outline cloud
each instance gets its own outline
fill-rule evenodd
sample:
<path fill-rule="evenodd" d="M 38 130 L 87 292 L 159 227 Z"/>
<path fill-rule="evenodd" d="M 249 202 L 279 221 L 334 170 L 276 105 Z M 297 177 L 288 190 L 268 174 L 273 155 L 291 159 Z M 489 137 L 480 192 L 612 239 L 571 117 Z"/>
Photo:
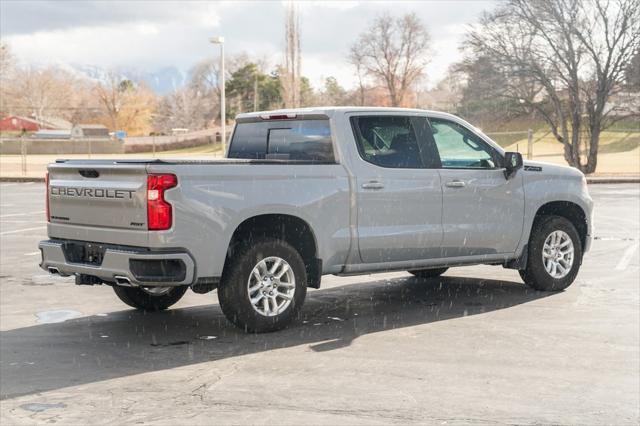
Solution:
<path fill-rule="evenodd" d="M 213 35 L 225 35 L 225 49 L 228 54 L 246 52 L 254 56 L 268 58 L 272 66 L 281 61 L 284 48 L 284 2 L 201 2 L 145 1 L 4 1 L 0 3 L 0 35 L 22 62 L 35 64 L 64 63 L 93 65 L 105 68 L 137 68 L 147 71 L 167 67 L 175 67 L 184 72 L 200 60 L 216 55 L 218 50 L 206 41 Z M 493 7 L 494 1 L 410 2 L 312 2 L 300 4 L 303 63 L 303 73 L 318 87 L 327 76 L 334 76 L 345 86 L 352 87 L 356 80 L 346 60 L 349 47 L 376 17 L 387 11 L 397 15 L 415 11 L 432 34 L 434 55 L 427 70 L 430 82 L 434 83 L 443 76 L 450 63 L 459 58 L 458 45 L 464 33 L 464 24 L 475 20 L 481 11 Z"/>
<path fill-rule="evenodd" d="M 354 70 L 340 55 L 323 53 L 324 54 L 308 54 L 303 57 L 303 74 L 308 78 L 314 87 L 322 87 L 327 77 L 335 77 L 342 86 L 347 87 L 354 87 L 357 81 Z"/>
<path fill-rule="evenodd" d="M 214 9 L 221 9 L 227 7 L 230 3 L 162 1 L 77 1 L 73 0 L 35 1 L 0 1 L 0 27 L 3 35 L 24 34 L 46 31 L 63 30 L 78 27 L 94 26 L 99 27 L 130 24 L 142 21 L 160 23 L 201 21 L 201 17 L 206 17 Z M 213 23 L 218 20 L 215 16 Z"/>
<path fill-rule="evenodd" d="M 165 66 L 169 63 L 167 52 L 179 52 L 186 45 L 193 45 L 190 37 L 185 38 L 181 28 L 168 24 L 163 25 L 146 23 L 139 23 L 134 25 L 125 24 L 102 27 L 78 27 L 67 29 L 16 35 L 7 38 L 12 49 L 23 62 L 38 64 L 45 64 L 62 62 L 94 65 L 107 68 L 114 68 L 126 66 L 155 68 Z M 162 43 L 158 43 L 159 33 L 168 31 L 175 32 L 176 36 L 162 39 Z M 194 62 L 197 58 L 182 52 L 180 61 Z M 206 43 L 206 38 L 201 38 L 202 57 L 205 55 L 204 50 L 212 48 Z"/>

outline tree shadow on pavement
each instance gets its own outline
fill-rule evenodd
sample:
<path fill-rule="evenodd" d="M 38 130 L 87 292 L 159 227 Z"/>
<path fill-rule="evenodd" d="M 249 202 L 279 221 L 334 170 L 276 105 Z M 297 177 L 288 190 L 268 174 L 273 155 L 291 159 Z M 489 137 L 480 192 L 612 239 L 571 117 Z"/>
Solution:
<path fill-rule="evenodd" d="M 259 335 L 243 333 L 226 321 L 217 304 L 176 309 L 155 313 L 144 313 L 133 310 L 113 312 L 105 316 L 94 316 L 79 318 L 60 323 L 39 325 L 0 332 L 0 400 L 13 397 L 126 376 L 301 345 L 309 345 L 311 349 L 318 352 L 334 350 L 350 345 L 358 336 L 489 312 L 514 306 L 552 295 L 531 290 L 519 283 L 456 277 L 442 277 L 428 280 L 406 277 L 338 287 L 309 292 L 299 319 L 284 331 Z"/>

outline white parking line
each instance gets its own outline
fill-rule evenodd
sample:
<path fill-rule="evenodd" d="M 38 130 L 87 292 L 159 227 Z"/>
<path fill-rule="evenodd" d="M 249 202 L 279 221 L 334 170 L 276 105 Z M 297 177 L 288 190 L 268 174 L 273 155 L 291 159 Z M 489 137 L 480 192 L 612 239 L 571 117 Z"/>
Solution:
<path fill-rule="evenodd" d="M 24 213 L 16 213 L 12 214 L 0 215 L 0 219 L 3 218 L 11 217 L 24 216 L 39 214 L 43 214 L 46 212 L 43 210 L 41 211 L 32 212 Z"/>
<path fill-rule="evenodd" d="M 640 243 L 635 243 L 627 248 L 615 268 L 615 270 L 625 270 L 628 266 L 631 260 L 635 253 L 639 249 Z"/>
<path fill-rule="evenodd" d="M 28 231 L 40 230 L 44 230 L 47 229 L 46 226 L 43 226 L 39 227 L 30 228 L 15 230 L 3 232 L 0 233 L 0 236 L 5 235 L 20 233 Z"/>
<path fill-rule="evenodd" d="M 35 251 L 37 252 L 25 253 L 24 256 L 33 256 L 38 255 L 42 252 L 39 251 Z"/>

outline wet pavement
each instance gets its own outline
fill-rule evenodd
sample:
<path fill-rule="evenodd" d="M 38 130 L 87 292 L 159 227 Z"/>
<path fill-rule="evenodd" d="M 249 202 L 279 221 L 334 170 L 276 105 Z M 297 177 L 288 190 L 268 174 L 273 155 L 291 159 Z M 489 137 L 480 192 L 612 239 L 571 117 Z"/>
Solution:
<path fill-rule="evenodd" d="M 503 423 L 638 424 L 640 417 L 640 191 L 639 185 L 594 185 L 589 188 L 596 203 L 596 239 L 575 284 L 562 293 L 542 293 L 526 289 L 515 271 L 489 266 L 454 268 L 438 279 L 419 280 L 404 272 L 344 278 L 326 276 L 320 290 L 310 290 L 301 318 L 285 331 L 264 335 L 247 335 L 228 325 L 219 308 L 215 292 L 204 295 L 189 293 L 167 312 L 143 314 L 124 306 L 107 286 L 74 286 L 72 279 L 51 277 L 38 268 L 37 242 L 45 237 L 42 183 L 0 185 L 0 424 L 62 423 L 247 424 L 382 424 L 397 423 L 486 424 Z"/>

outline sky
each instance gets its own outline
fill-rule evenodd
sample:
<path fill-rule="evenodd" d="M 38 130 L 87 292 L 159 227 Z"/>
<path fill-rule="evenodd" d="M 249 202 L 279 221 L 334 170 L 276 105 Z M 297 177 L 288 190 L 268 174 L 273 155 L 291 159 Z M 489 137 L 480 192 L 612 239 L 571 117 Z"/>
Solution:
<path fill-rule="evenodd" d="M 252 56 L 263 58 L 272 66 L 283 61 L 285 1 L 226 2 L 202 1 L 56 1 L 0 0 L 0 36 L 21 63 L 36 65 L 59 64 L 93 66 L 105 69 L 136 69 L 146 73 L 173 66 L 185 73 L 199 61 L 217 55 L 219 47 L 207 43 L 210 36 L 225 36 L 225 54 L 235 54 L 245 52 Z M 460 59 L 459 44 L 468 25 L 474 23 L 483 11 L 494 8 L 497 1 L 456 1 L 383 2 L 337 1 L 322 2 L 314 1 L 299 2 L 301 26 L 302 71 L 316 88 L 320 86 L 326 77 L 335 76 L 344 87 L 351 88 L 356 82 L 353 68 L 346 59 L 350 46 L 377 16 L 386 13 L 398 16 L 415 11 L 430 33 L 433 41 L 431 58 L 426 69 L 425 85 L 432 86 L 443 78 L 450 64 Z"/>

